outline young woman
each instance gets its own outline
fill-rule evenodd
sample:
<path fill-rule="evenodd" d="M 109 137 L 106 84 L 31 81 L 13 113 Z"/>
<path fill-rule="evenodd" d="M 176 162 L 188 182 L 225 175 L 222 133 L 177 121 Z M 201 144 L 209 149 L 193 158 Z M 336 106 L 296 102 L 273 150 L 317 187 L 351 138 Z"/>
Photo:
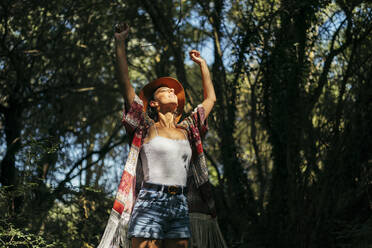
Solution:
<path fill-rule="evenodd" d="M 128 134 L 132 136 L 132 143 L 111 214 L 99 247 L 119 247 L 119 244 L 129 246 L 129 238 L 133 248 L 148 247 L 187 247 L 190 233 L 188 209 L 186 196 L 187 192 L 186 182 L 189 176 L 193 178 L 196 188 L 203 193 L 204 189 L 209 187 L 208 180 L 208 174 L 201 139 L 205 134 L 207 127 L 206 120 L 216 100 L 214 89 L 205 60 L 200 57 L 200 53 L 195 50 L 189 51 L 190 58 L 200 66 L 204 95 L 204 100 L 192 113 L 179 123 L 185 103 L 185 94 L 182 86 L 176 79 L 169 77 L 163 77 L 153 81 L 145 86 L 137 96 L 129 80 L 125 49 L 125 43 L 130 28 L 126 25 L 120 25 L 115 35 L 119 79 L 125 102 L 123 122 Z"/>

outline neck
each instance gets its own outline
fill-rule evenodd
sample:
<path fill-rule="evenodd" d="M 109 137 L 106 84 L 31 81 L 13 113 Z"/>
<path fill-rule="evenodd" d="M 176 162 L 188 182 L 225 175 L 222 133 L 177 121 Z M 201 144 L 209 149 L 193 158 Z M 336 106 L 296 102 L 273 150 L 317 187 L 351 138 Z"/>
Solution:
<path fill-rule="evenodd" d="M 174 114 L 170 112 L 168 112 L 164 114 L 160 112 L 158 114 L 158 122 L 160 126 L 165 127 L 172 128 L 176 127 L 175 122 Z"/>

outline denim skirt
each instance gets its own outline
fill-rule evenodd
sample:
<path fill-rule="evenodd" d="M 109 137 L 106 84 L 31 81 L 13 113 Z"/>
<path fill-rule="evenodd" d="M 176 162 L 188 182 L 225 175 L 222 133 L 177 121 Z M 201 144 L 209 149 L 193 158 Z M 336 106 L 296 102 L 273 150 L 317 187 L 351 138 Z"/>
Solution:
<path fill-rule="evenodd" d="M 165 239 L 186 238 L 190 238 L 190 226 L 187 202 L 186 196 L 183 194 L 171 194 L 167 192 L 150 189 L 142 188 L 139 193 L 133 209 L 129 225 L 128 236 L 130 238 L 135 237 L 139 237 L 153 239 Z"/>

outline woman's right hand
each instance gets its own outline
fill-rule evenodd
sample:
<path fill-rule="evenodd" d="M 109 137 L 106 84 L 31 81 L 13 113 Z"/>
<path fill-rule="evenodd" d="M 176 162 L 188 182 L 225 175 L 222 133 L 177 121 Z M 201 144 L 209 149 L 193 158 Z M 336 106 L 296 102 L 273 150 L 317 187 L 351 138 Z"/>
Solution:
<path fill-rule="evenodd" d="M 129 25 L 125 23 L 115 24 L 115 31 L 114 35 L 117 42 L 125 42 L 126 38 L 127 39 L 130 29 Z"/>

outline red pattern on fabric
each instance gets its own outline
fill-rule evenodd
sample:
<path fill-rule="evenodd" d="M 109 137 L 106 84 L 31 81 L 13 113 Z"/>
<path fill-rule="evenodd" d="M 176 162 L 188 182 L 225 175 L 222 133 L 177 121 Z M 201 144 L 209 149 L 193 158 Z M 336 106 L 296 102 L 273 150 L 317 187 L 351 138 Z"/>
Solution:
<path fill-rule="evenodd" d="M 129 194 L 132 187 L 132 183 L 134 179 L 134 178 L 131 174 L 126 171 L 124 171 L 122 175 L 122 176 L 118 190 L 119 192 L 124 194 L 127 195 Z"/>
<path fill-rule="evenodd" d="M 200 142 L 197 146 L 197 150 L 198 154 L 201 154 L 203 152 L 203 148 L 201 143 Z"/>
<path fill-rule="evenodd" d="M 123 212 L 124 208 L 124 204 L 123 204 L 117 200 L 115 200 L 114 204 L 113 209 L 120 214 Z"/>
<path fill-rule="evenodd" d="M 141 145 L 141 136 L 140 136 L 137 134 L 135 134 L 133 139 L 132 144 L 136 146 L 136 147 L 140 147 Z"/>

